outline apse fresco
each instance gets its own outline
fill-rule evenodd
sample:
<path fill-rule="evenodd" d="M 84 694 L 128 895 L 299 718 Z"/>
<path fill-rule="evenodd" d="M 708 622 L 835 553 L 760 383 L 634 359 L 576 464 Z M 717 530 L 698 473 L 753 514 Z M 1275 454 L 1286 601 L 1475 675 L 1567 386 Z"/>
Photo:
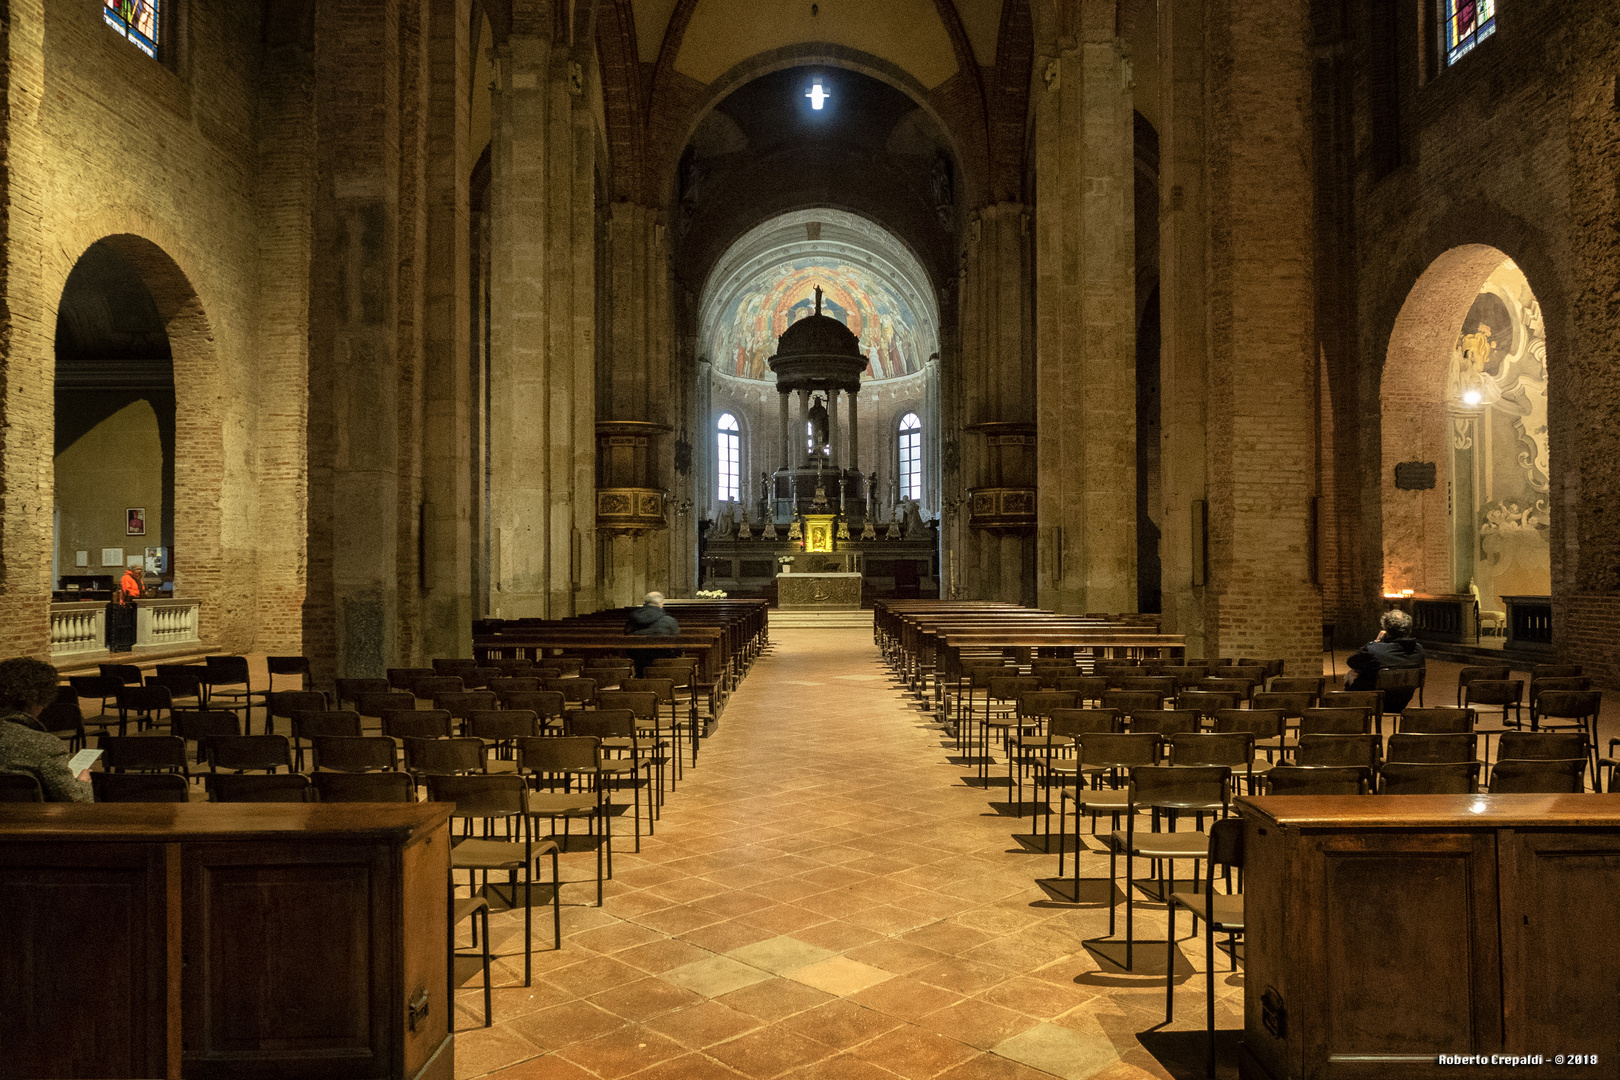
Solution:
<path fill-rule="evenodd" d="M 761 273 L 718 317 L 710 352 L 717 370 L 733 376 L 756 379 L 772 379 L 767 360 L 775 353 L 778 338 L 791 324 L 815 312 L 814 288 L 823 288 L 823 313 L 844 323 L 859 340 L 861 349 L 868 359 L 865 379 L 891 378 L 921 371 L 926 358 L 913 311 L 890 287 L 864 267 L 828 259 L 809 257 L 784 262 Z"/>

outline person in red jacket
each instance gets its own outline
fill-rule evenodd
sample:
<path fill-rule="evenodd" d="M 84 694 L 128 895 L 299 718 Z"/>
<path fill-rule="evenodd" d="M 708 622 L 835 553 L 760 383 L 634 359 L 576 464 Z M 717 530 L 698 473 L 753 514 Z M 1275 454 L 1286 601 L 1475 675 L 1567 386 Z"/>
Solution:
<path fill-rule="evenodd" d="M 115 599 L 118 604 L 127 604 L 141 597 L 143 590 L 143 573 L 140 567 L 131 566 L 126 568 L 125 574 L 119 583 Z"/>

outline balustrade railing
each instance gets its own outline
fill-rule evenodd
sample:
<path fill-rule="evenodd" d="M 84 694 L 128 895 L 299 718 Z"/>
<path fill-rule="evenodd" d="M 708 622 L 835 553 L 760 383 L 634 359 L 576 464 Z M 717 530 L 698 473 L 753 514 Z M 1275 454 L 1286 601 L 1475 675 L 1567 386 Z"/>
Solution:
<path fill-rule="evenodd" d="M 200 602 L 195 600 L 137 600 L 136 648 L 163 648 L 198 641 Z"/>
<path fill-rule="evenodd" d="M 54 657 L 97 651 L 105 648 L 105 604 L 101 602 L 68 602 L 52 604 L 49 643 L 50 654 Z"/>

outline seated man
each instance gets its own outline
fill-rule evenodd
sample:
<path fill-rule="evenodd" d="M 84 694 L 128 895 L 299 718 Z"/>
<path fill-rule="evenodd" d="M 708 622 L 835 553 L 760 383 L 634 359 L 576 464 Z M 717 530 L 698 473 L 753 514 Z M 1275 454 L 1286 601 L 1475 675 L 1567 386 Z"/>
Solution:
<path fill-rule="evenodd" d="M 21 657 L 0 661 L 0 771 L 33 775 L 37 778 L 47 801 L 93 801 L 87 770 L 76 777 L 68 769 L 69 744 L 39 726 L 37 717 L 58 695 L 58 673 L 50 664 L 32 658 Z"/>
<path fill-rule="evenodd" d="M 1377 689 L 1377 674 L 1382 669 L 1425 669 L 1426 663 L 1423 647 L 1413 636 L 1413 618 L 1399 608 L 1384 612 L 1381 621 L 1382 629 L 1378 636 L 1350 657 L 1346 663 L 1351 671 L 1346 680 L 1346 690 L 1369 691 Z M 1414 693 L 1411 688 L 1385 690 L 1384 714 L 1398 713 L 1406 707 Z"/>
<path fill-rule="evenodd" d="M 637 636 L 675 636 L 681 633 L 678 621 L 664 611 L 664 596 L 656 591 L 645 595 L 643 605 L 631 613 L 625 628 L 625 634 Z M 650 660 L 679 656 L 679 650 L 657 649 L 635 649 L 632 655 L 637 677 L 641 676 Z"/>

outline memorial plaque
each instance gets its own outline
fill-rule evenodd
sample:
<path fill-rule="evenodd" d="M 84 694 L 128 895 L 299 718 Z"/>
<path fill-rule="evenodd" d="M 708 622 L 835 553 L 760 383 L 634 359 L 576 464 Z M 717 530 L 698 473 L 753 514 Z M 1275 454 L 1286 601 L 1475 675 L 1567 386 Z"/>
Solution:
<path fill-rule="evenodd" d="M 1437 486 L 1437 468 L 1434 462 L 1402 462 L 1395 466 L 1395 485 L 1398 490 L 1432 490 Z"/>

